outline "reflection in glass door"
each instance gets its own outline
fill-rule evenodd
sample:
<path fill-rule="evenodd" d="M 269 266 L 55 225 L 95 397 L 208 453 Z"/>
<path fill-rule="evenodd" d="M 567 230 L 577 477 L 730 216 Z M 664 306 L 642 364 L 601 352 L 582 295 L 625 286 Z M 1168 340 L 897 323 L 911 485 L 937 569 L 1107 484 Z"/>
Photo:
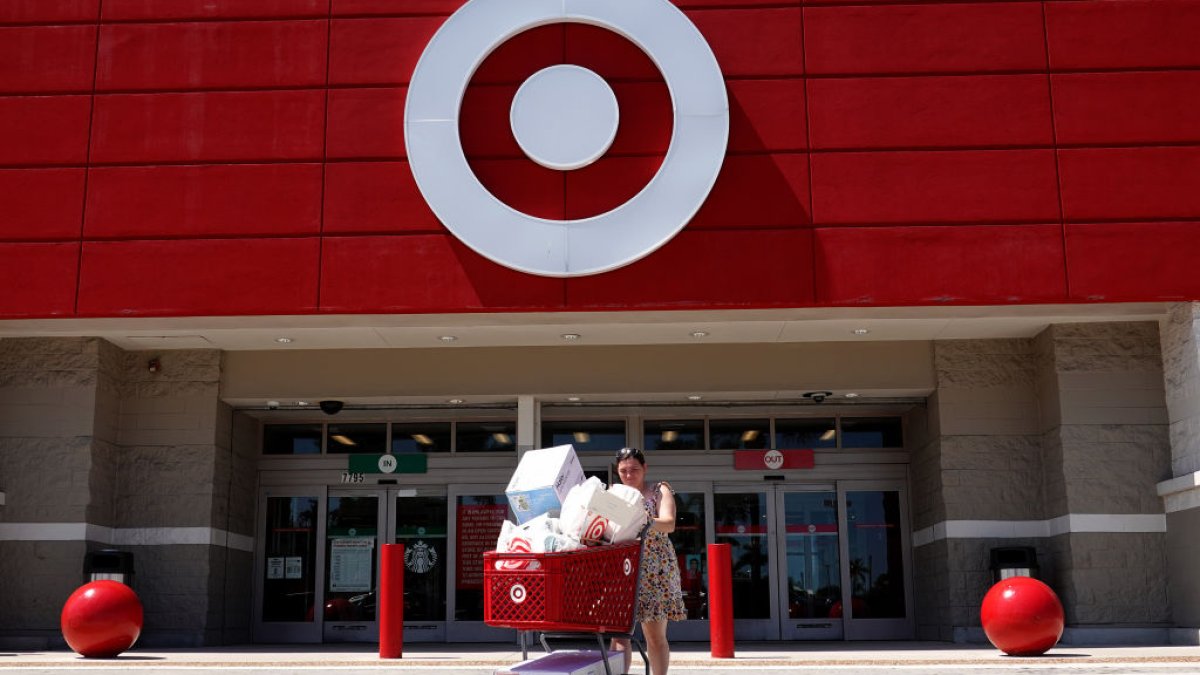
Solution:
<path fill-rule="evenodd" d="M 846 639 L 910 639 L 914 632 L 910 575 L 911 565 L 908 541 L 908 519 L 906 495 L 901 488 L 891 485 L 876 485 L 868 483 L 844 483 L 839 485 L 839 494 L 844 505 L 842 528 L 847 533 L 840 545 L 845 562 L 844 576 L 850 593 L 849 610 L 844 612 Z"/>
<path fill-rule="evenodd" d="M 447 567 L 449 563 L 447 531 L 447 498 L 442 495 L 414 495 L 411 490 L 397 492 L 392 502 L 395 511 L 389 516 L 393 524 L 394 543 L 404 545 L 404 607 L 405 641 L 444 641 L 447 606 Z"/>
<path fill-rule="evenodd" d="M 376 641 L 378 637 L 376 618 L 376 590 L 379 546 L 380 500 L 375 492 L 330 492 L 327 503 L 325 543 L 325 575 L 323 611 L 325 641 Z"/>
<path fill-rule="evenodd" d="M 454 562 L 454 590 L 451 622 L 447 626 L 446 637 L 449 642 L 470 641 L 511 641 L 515 639 L 515 630 L 489 627 L 483 621 L 483 552 L 494 550 L 503 523 L 509 513 L 508 502 L 503 486 L 451 486 L 451 499 L 455 509 L 454 517 L 451 521 L 454 531 L 451 538 Z"/>
<path fill-rule="evenodd" d="M 321 527 L 319 508 L 322 497 L 319 490 L 275 490 L 265 491 L 260 504 L 259 522 L 263 524 L 258 542 L 256 598 L 257 616 L 254 633 L 258 642 L 319 642 L 319 622 L 315 610 L 320 562 L 318 549 Z"/>
<path fill-rule="evenodd" d="M 781 612 L 781 635 L 783 639 L 842 639 L 840 614 L 842 591 L 838 528 L 837 492 L 833 491 L 791 492 L 776 493 L 776 504 L 783 517 L 781 555 L 783 562 L 780 578 L 783 587 L 782 598 L 785 603 Z"/>
<path fill-rule="evenodd" d="M 767 491 L 715 492 L 714 507 L 715 543 L 731 545 L 733 611 L 735 623 L 735 638 L 741 640 L 778 639 L 778 623 L 771 620 L 776 611 L 777 599 L 772 587 L 772 520 Z"/>

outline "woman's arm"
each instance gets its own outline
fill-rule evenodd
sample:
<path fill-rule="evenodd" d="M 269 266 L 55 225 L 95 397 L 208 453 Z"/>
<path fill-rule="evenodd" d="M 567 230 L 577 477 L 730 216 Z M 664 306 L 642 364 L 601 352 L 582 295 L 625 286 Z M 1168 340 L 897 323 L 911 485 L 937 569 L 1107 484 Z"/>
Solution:
<path fill-rule="evenodd" d="M 669 534 L 675 530 L 676 522 L 676 507 L 673 495 L 673 491 L 666 482 L 661 482 L 658 487 L 660 494 L 658 511 L 658 515 L 653 519 L 652 530 Z"/>

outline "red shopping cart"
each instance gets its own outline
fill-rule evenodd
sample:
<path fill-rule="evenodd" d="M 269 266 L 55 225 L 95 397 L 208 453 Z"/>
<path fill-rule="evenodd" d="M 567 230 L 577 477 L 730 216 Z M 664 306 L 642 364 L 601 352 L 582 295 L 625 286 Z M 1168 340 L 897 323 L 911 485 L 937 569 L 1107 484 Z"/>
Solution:
<path fill-rule="evenodd" d="M 558 553 L 484 553 L 484 622 L 491 626 L 513 628 L 520 630 L 523 656 L 528 657 L 525 638 L 528 632 L 539 632 L 541 643 L 548 653 L 552 651 L 546 638 L 577 638 L 582 634 L 595 634 L 607 674 L 612 675 L 607 659 L 606 638 L 626 638 L 636 645 L 649 671 L 648 660 L 641 644 L 633 635 L 642 549 L 642 539 L 630 542 Z"/>

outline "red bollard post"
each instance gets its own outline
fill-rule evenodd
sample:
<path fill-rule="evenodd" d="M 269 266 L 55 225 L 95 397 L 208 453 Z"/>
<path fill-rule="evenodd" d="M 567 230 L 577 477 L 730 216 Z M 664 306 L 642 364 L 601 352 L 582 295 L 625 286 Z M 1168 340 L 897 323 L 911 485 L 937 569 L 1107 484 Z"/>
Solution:
<path fill-rule="evenodd" d="M 708 602 L 711 648 L 711 656 L 715 658 L 734 658 L 734 632 L 732 598 L 731 557 L 731 544 L 708 544 Z"/>
<path fill-rule="evenodd" d="M 379 591 L 379 658 L 401 658 L 403 646 L 404 594 L 404 544 L 386 544 L 382 546 Z"/>

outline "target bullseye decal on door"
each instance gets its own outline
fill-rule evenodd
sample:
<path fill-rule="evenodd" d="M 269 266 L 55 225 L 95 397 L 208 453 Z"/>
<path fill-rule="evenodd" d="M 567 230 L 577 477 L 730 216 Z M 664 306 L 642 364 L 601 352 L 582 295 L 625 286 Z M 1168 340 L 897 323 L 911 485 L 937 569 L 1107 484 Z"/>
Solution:
<path fill-rule="evenodd" d="M 715 182 L 724 158 L 729 132 L 729 113 L 724 81 L 714 55 L 697 28 L 669 0 L 470 0 L 444 23 L 424 50 L 410 81 L 405 112 L 405 139 L 410 166 L 421 194 L 442 223 L 467 246 L 496 263 L 527 273 L 555 277 L 583 276 L 616 269 L 648 255 L 674 237 L 700 209 Z M 460 106 L 473 74 L 493 50 L 526 29 L 558 23 L 582 23 L 613 31 L 633 43 L 657 65 L 668 88 L 673 108 L 673 134 L 659 170 L 634 197 L 605 213 L 583 219 L 553 220 L 524 214 L 496 198 L 477 178 L 467 161 L 459 131 Z M 620 113 L 609 85 L 592 70 L 563 64 L 538 71 L 521 85 L 510 110 L 511 129 L 523 153 L 540 165 L 563 172 L 585 167 L 604 155 L 616 134 Z"/>

